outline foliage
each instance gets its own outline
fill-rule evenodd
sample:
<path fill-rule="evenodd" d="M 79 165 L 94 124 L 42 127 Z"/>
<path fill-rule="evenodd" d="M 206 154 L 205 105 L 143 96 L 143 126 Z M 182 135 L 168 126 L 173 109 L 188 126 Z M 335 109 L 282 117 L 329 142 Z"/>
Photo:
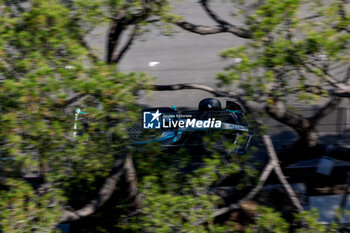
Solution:
<path fill-rule="evenodd" d="M 128 130 L 137 120 L 140 111 L 136 103 L 138 90 L 149 89 L 150 78 L 144 73 L 123 74 L 116 66 L 99 61 L 83 39 L 96 27 L 108 23 L 125 23 L 123 30 L 131 25 L 137 25 L 143 32 L 151 22 L 158 21 L 173 23 L 180 18 L 171 14 L 171 5 L 165 0 L 148 1 L 108 0 L 88 1 L 32 0 L 26 5 L 13 1 L 0 1 L 0 111 L 0 172 L 1 178 L 0 207 L 0 230 L 6 232 L 53 232 L 60 221 L 62 208 L 69 204 L 74 208 L 82 207 L 97 190 L 112 168 L 114 160 L 130 148 Z M 348 58 L 349 35 L 341 32 L 349 23 L 349 16 L 338 16 L 336 4 L 323 5 L 319 2 L 288 0 L 267 0 L 246 20 L 253 35 L 252 41 L 245 46 L 225 51 L 222 55 L 226 58 L 240 58 L 218 77 L 226 84 L 238 81 L 251 99 L 263 96 L 265 101 L 291 93 L 297 93 L 301 99 L 317 98 L 306 90 L 311 85 L 321 90 L 317 97 L 325 95 L 323 88 L 324 78 L 324 56 L 330 62 L 345 62 Z M 248 164 L 249 156 L 229 156 L 216 148 L 223 147 L 233 150 L 232 144 L 214 138 L 204 140 L 209 149 L 205 151 L 195 148 L 191 150 L 165 151 L 157 144 L 138 150 L 131 148 L 143 197 L 142 208 L 139 214 L 123 223 L 128 218 L 115 220 L 118 229 L 153 232 L 226 232 L 228 228 L 214 224 L 212 211 L 224 202 L 210 191 L 212 185 L 238 173 L 243 174 L 244 179 L 238 187 L 250 185 L 257 172 Z M 251 228 L 251 232 L 286 232 L 290 225 L 279 214 L 268 208 L 260 208 L 261 214 Z M 73 109 L 78 106 L 84 108 L 94 120 L 84 135 L 72 137 Z M 321 15 L 317 23 L 299 19 L 297 12 L 304 6 Z M 308 229 L 326 230 L 315 221 L 316 216 L 312 213 L 302 213 L 296 217 L 308 223 Z M 43 180 L 43 186 L 35 187 L 25 182 L 23 177 L 34 175 Z M 197 221 L 207 220 L 207 224 L 196 226 Z M 76 97 L 79 101 L 71 102 Z"/>
<path fill-rule="evenodd" d="M 229 49 L 220 54 L 225 58 L 236 59 L 234 63 L 226 68 L 225 72 L 218 74 L 218 78 L 225 84 L 238 83 L 250 99 L 268 102 L 274 98 L 286 100 L 294 96 L 303 101 L 309 101 L 318 100 L 322 97 L 327 97 L 327 79 L 325 73 L 329 73 L 335 64 L 344 65 L 349 59 L 350 34 L 343 31 L 349 24 L 350 15 L 346 14 L 343 18 L 339 11 L 342 6 L 341 1 L 332 1 L 323 4 L 319 1 L 286 0 L 282 1 L 268 0 L 261 3 L 255 12 L 248 17 L 246 22 L 253 34 L 252 39 L 244 46 Z M 307 12 L 306 17 L 300 16 L 303 11 Z M 310 91 L 311 86 L 315 91 Z"/>
<path fill-rule="evenodd" d="M 57 189 L 53 189 L 48 193 L 41 195 L 37 195 L 31 186 L 27 183 L 19 180 L 9 179 L 6 183 L 8 189 L 0 192 L 0 215 L 2 231 L 10 233 L 15 232 L 54 232 L 56 223 L 59 221 L 61 211 L 57 204 L 59 202 L 64 201 L 57 198 L 61 195 Z"/>
<path fill-rule="evenodd" d="M 147 150 L 134 154 L 137 170 L 141 179 L 140 186 L 143 199 L 141 215 L 131 220 L 131 224 L 125 224 L 121 228 L 128 229 L 131 227 L 134 231 L 161 232 L 226 232 L 228 227 L 216 225 L 212 216 L 213 210 L 218 204 L 222 204 L 222 200 L 210 192 L 211 186 L 223 178 L 241 172 L 238 156 L 232 156 L 231 161 L 225 163 L 221 154 L 216 154 L 196 148 L 192 152 L 190 148 L 183 148 L 176 151 L 163 151 Z M 196 225 L 196 223 L 204 219 L 209 221 L 207 225 Z M 198 167 L 193 167 L 196 162 Z"/>
<path fill-rule="evenodd" d="M 118 157 L 121 150 L 125 150 L 128 140 L 127 127 L 137 120 L 139 109 L 135 104 L 137 91 L 147 88 L 150 78 L 141 73 L 124 74 L 117 70 L 116 66 L 94 61 L 80 39 L 86 32 L 80 27 L 74 27 L 76 17 L 79 17 L 79 23 L 95 23 L 101 20 L 93 18 L 100 14 L 87 11 L 83 8 L 95 9 L 96 1 L 76 1 L 77 16 L 62 2 L 53 0 L 33 0 L 28 7 L 19 13 L 12 8 L 0 8 L 0 69 L 3 79 L 0 85 L 0 131 L 1 153 L 0 168 L 1 176 L 8 179 L 3 188 L 10 191 L 1 193 L 2 210 L 0 228 L 5 232 L 32 232 L 36 227 L 38 232 L 49 232 L 59 223 L 60 211 L 68 202 L 80 206 L 80 202 L 75 202 L 76 198 L 84 202 L 98 189 L 98 181 L 106 177 L 110 172 L 114 159 Z M 74 104 L 68 101 L 77 96 L 79 106 L 84 107 L 97 120 L 90 126 L 88 134 L 73 139 Z M 38 176 L 50 185 L 47 195 L 38 196 L 30 185 L 23 183 L 23 176 L 34 176 Z M 105 140 L 108 134 L 113 141 Z"/>
<path fill-rule="evenodd" d="M 142 10 L 141 1 L 88 1 L 77 1 L 71 2 L 51 0 L 33 0 L 24 9 L 19 5 L 8 8 L 1 8 L 0 43 L 0 69 L 4 79 L 0 85 L 0 94 L 1 114 L 0 118 L 1 164 L 1 174 L 8 179 L 3 185 L 2 189 L 11 191 L 1 193 L 2 213 L 0 227 L 4 232 L 30 232 L 34 229 L 43 232 L 51 232 L 60 221 L 61 210 L 69 203 L 73 208 L 78 208 L 85 204 L 98 188 L 111 169 L 114 160 L 126 149 L 129 142 L 127 130 L 138 118 L 139 109 L 135 104 L 137 90 L 147 89 L 150 79 L 144 74 L 136 73 L 124 74 L 118 71 L 115 66 L 96 61 L 83 39 L 92 28 L 107 21 L 119 14 L 118 10 L 124 12 L 127 18 L 141 15 Z M 159 150 L 160 145 L 139 153 L 135 152 L 135 161 L 145 198 L 143 214 L 136 220 L 141 221 L 133 225 L 134 229 L 146 228 L 152 231 L 175 229 L 171 226 L 184 231 L 222 231 L 222 227 L 215 226 L 212 221 L 207 230 L 200 226 L 195 228 L 192 224 L 203 218 L 210 218 L 212 210 L 219 201 L 217 197 L 208 193 L 209 187 L 218 177 L 238 172 L 238 167 L 231 164 L 222 164 L 218 155 L 206 158 L 202 167 L 193 174 L 179 172 L 179 168 L 188 166 L 191 162 L 187 153 L 180 151 L 173 166 L 169 167 L 169 159 L 176 159 L 173 155 Z M 73 109 L 79 106 L 94 119 L 85 135 L 72 137 Z M 50 185 L 41 197 L 37 192 L 42 187 L 32 187 L 23 181 L 23 176 L 34 175 Z M 150 15 L 164 14 L 162 1 L 155 1 Z M 75 104 L 69 101 L 76 97 L 79 101 Z M 110 11 L 102 11 L 107 5 Z M 157 181 L 151 186 L 150 181 Z M 31 211 L 35 206 L 37 211 Z"/>
<path fill-rule="evenodd" d="M 333 223 L 329 226 L 322 224 L 317 221 L 319 217 L 318 213 L 316 209 L 312 209 L 311 211 L 306 211 L 299 213 L 295 215 L 295 220 L 300 223 L 301 227 L 295 231 L 299 233 L 314 232 L 318 232 L 322 233 L 331 232 L 339 232 L 337 231 L 338 227 L 337 224 Z"/>
<path fill-rule="evenodd" d="M 312 209 L 311 211 L 303 211 L 299 213 L 294 214 L 294 224 L 289 223 L 282 217 L 280 213 L 276 212 L 272 208 L 261 206 L 257 209 L 258 215 L 256 219 L 255 218 L 255 223 L 250 226 L 247 232 L 254 233 L 266 233 L 270 232 L 279 233 L 295 232 L 302 233 L 311 233 L 315 232 L 319 233 L 334 232 L 339 232 L 337 224 L 326 225 L 318 222 L 319 215 L 316 209 Z"/>
<path fill-rule="evenodd" d="M 259 233 L 268 232 L 281 233 L 288 232 L 289 226 L 285 219 L 282 218 L 280 213 L 274 211 L 272 208 L 260 206 L 257 210 L 258 212 L 258 216 L 255 220 L 255 224 L 251 226 L 247 232 L 251 232 L 252 233 L 254 232 Z"/>

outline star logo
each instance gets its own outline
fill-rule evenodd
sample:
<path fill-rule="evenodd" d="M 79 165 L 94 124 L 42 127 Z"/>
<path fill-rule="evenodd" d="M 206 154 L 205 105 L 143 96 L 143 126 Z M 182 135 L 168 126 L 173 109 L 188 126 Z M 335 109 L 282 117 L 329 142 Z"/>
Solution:
<path fill-rule="evenodd" d="M 143 114 L 143 128 L 146 129 L 160 129 L 161 127 L 161 118 L 162 114 L 158 108 L 157 111 L 144 111 Z"/>
<path fill-rule="evenodd" d="M 161 113 L 159 113 L 159 108 L 156 112 L 151 114 L 153 117 L 151 121 L 152 122 L 155 120 L 159 121 L 159 116 L 161 116 Z"/>

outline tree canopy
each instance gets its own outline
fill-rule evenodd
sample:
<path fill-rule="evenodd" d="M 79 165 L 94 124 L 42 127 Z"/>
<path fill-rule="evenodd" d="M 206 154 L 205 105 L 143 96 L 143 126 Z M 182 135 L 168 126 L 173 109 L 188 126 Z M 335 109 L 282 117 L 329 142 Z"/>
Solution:
<path fill-rule="evenodd" d="M 234 155 L 225 160 L 215 147 L 215 133 L 206 139 L 207 150 L 200 155 L 201 166 L 193 168 L 198 161 L 186 150 L 164 151 L 158 143 L 141 148 L 130 145 L 129 129 L 139 122 L 140 108 L 136 103 L 139 90 L 203 89 L 217 96 L 235 97 L 246 103 L 254 101 L 265 105 L 264 109 L 270 116 L 294 129 L 299 135 L 303 147 L 314 147 L 318 143 L 315 125 L 339 104 L 342 97 L 349 97 L 350 85 L 350 68 L 343 77 L 336 77 L 332 70 L 340 65 L 349 66 L 349 17 L 346 1 L 333 1 L 325 3 L 321 1 L 271 0 L 252 2 L 232 1 L 237 7 L 241 5 L 240 17 L 244 17 L 244 26 L 223 19 L 210 7 L 209 0 L 198 1 L 203 9 L 216 24 L 212 26 L 196 25 L 171 12 L 172 2 L 164 0 L 102 0 L 92 1 L 42 0 L 20 1 L 2 0 L 0 10 L 0 209 L 0 231 L 5 232 L 55 232 L 59 223 L 77 221 L 92 215 L 111 221 L 105 226 L 93 226 L 85 231 L 102 232 L 120 230 L 142 232 L 226 232 L 233 229 L 226 225 L 217 224 L 216 217 L 240 207 L 241 203 L 254 196 L 260 189 L 273 169 L 294 201 L 294 195 L 279 166 L 277 157 L 269 138 L 264 135 L 263 140 L 271 160 L 257 180 L 258 173 L 249 155 Z M 144 73 L 121 73 L 117 65 L 131 46 L 136 36 L 147 30 L 147 26 L 159 23 L 163 26 L 175 25 L 185 30 L 203 35 L 227 32 L 247 40 L 246 46 L 225 50 L 221 55 L 234 61 L 217 77 L 228 91 L 231 84 L 238 84 L 243 91 L 240 95 L 227 91 L 218 91 L 208 87 L 193 84 L 165 85 L 152 85 L 153 79 Z M 265 216 L 258 215 L 255 225 L 249 227 L 252 232 L 287 232 L 293 227 L 269 208 L 258 208 Z M 108 26 L 105 56 L 101 58 L 89 47 L 86 38 L 93 28 L 103 24 Z M 291 97 L 301 101 L 327 101 L 314 115 L 307 118 L 289 109 Z M 326 232 L 331 229 L 316 223 L 316 213 L 308 214 L 297 207 L 296 221 L 306 223 L 298 228 L 304 232 Z M 83 107 L 93 120 L 85 134 L 73 137 L 74 108 Z M 240 194 L 238 200 L 227 200 L 214 191 L 227 177 L 239 177 L 235 189 Z M 107 203 L 114 205 L 106 211 L 97 212 Z M 125 44 L 121 44 L 123 34 L 128 37 Z M 116 188 L 116 184 L 122 177 L 124 182 Z M 302 11 L 308 11 L 307 16 L 300 16 Z"/>

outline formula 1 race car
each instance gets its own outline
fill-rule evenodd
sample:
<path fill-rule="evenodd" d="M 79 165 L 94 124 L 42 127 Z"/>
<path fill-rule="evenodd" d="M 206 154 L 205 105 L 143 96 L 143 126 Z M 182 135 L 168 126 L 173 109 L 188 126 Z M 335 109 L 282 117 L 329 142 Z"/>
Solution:
<path fill-rule="evenodd" d="M 220 100 L 212 98 L 207 98 L 199 102 L 198 110 L 190 110 L 180 111 L 174 106 L 170 107 L 148 108 L 142 110 L 142 126 L 139 124 L 129 128 L 128 131 L 130 138 L 130 143 L 138 148 L 146 144 L 155 143 L 159 143 L 165 148 L 200 147 L 205 146 L 205 142 L 204 137 L 216 133 L 218 136 L 215 149 L 225 151 L 226 154 L 235 153 L 245 153 L 250 145 L 252 139 L 252 135 L 249 123 L 244 113 L 243 107 L 237 101 L 226 101 L 226 107 L 222 109 Z M 77 128 L 77 124 L 82 124 L 85 132 L 88 127 L 88 122 L 79 122 L 79 114 L 86 114 L 79 109 L 75 109 L 74 136 L 83 134 Z M 226 142 L 232 145 L 229 150 L 223 147 Z"/>
<path fill-rule="evenodd" d="M 252 135 L 249 123 L 244 113 L 242 106 L 237 101 L 226 101 L 226 107 L 223 109 L 219 100 L 212 98 L 206 98 L 199 102 L 198 110 L 193 110 L 179 111 L 174 107 L 148 108 L 143 110 L 143 131 L 148 132 L 148 140 L 144 138 L 138 138 L 138 134 L 130 128 L 130 132 L 134 137 L 134 145 L 142 145 L 150 143 L 159 142 L 165 147 L 180 147 L 201 146 L 205 145 L 204 137 L 215 132 L 220 136 L 217 139 L 217 149 L 223 146 L 224 142 L 229 142 L 234 145 L 229 151 L 225 150 L 229 153 L 245 153 L 250 145 L 252 139 Z M 151 114 L 159 116 L 160 127 L 154 127 L 148 130 L 145 124 L 145 115 Z"/>

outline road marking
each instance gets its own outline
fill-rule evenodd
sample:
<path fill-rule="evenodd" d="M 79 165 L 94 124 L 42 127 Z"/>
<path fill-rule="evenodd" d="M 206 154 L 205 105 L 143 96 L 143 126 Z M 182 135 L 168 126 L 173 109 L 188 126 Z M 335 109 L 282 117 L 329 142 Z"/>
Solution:
<path fill-rule="evenodd" d="M 149 62 L 148 66 L 150 67 L 154 67 L 158 65 L 159 64 L 161 63 L 157 61 L 152 61 L 150 62 Z"/>
<path fill-rule="evenodd" d="M 242 59 L 240 58 L 234 58 L 234 63 L 239 64 L 241 63 Z"/>

